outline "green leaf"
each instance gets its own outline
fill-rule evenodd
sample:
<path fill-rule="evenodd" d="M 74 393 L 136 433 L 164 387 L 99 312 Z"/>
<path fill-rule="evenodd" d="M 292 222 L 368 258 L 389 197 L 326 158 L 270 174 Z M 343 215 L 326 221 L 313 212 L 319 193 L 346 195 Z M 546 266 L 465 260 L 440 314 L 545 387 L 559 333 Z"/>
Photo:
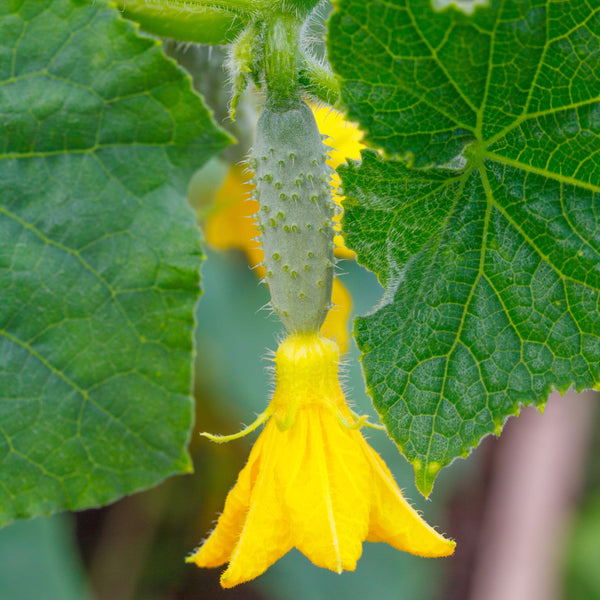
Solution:
<path fill-rule="evenodd" d="M 428 496 L 438 471 L 457 457 L 464 456 L 488 433 L 499 433 L 509 415 L 518 414 L 521 404 L 543 407 L 550 389 L 590 388 L 599 382 L 600 346 L 600 9 L 585 0 L 495 0 L 468 16 L 453 8 L 437 13 L 428 0 L 359 1 L 343 0 L 331 22 L 330 51 L 334 68 L 344 79 L 342 95 L 351 119 L 360 121 L 369 143 L 382 149 L 387 159 L 368 151 L 360 164 L 341 169 L 346 200 L 344 224 L 348 244 L 357 251 L 358 260 L 377 273 L 387 291 L 383 304 L 372 314 L 357 320 L 355 330 L 370 394 L 390 434 L 414 466 L 418 488 Z"/>
<path fill-rule="evenodd" d="M 193 215 L 185 201 L 186 184 L 194 170 L 227 144 L 229 138 L 216 127 L 182 71 L 162 54 L 159 42 L 135 36 L 134 28 L 103 0 L 0 0 L 0 303 L 0 525 L 21 517 L 98 505 L 155 484 L 171 474 L 192 469 L 186 448 L 192 422 L 191 375 L 193 312 L 199 293 L 200 245 Z"/>

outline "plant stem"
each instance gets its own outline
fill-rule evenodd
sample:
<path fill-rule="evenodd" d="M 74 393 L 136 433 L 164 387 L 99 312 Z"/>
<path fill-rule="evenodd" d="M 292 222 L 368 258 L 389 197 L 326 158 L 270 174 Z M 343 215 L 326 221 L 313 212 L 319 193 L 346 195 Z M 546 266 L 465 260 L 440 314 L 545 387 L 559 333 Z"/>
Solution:
<path fill-rule="evenodd" d="M 298 49 L 301 21 L 294 17 L 281 15 L 275 18 L 268 26 L 266 35 L 264 60 L 265 66 L 265 77 L 267 88 L 267 105 L 276 110 L 285 110 L 298 104 L 300 100 L 300 89 L 298 79 Z"/>

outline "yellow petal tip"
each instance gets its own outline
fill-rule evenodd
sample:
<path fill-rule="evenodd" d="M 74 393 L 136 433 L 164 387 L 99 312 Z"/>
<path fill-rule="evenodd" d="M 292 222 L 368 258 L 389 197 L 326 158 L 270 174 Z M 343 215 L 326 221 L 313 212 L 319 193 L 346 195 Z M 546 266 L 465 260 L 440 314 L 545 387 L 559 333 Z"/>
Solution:
<path fill-rule="evenodd" d="M 456 546 L 456 542 L 453 540 L 449 540 L 446 546 L 445 552 L 439 556 L 440 558 L 452 556 L 454 553 Z"/>
<path fill-rule="evenodd" d="M 423 554 L 424 558 L 442 558 L 450 556 L 454 553 L 456 546 L 456 542 L 451 539 L 444 538 L 440 535 L 440 540 L 431 551 Z"/>

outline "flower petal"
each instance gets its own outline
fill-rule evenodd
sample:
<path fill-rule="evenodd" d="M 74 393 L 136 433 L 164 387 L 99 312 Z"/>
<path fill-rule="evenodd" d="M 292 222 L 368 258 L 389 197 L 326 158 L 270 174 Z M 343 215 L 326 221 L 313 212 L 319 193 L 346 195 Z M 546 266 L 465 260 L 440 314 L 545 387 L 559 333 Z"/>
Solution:
<path fill-rule="evenodd" d="M 192 555 L 187 558 L 185 562 L 192 562 L 201 567 L 216 567 L 228 562 L 244 525 L 249 508 L 252 488 L 258 470 L 263 459 L 262 453 L 265 439 L 263 432 L 258 438 L 252 449 L 246 465 L 239 474 L 236 483 L 227 496 L 224 509 L 218 520 L 217 526 L 201 547 Z"/>
<path fill-rule="evenodd" d="M 338 278 L 334 278 L 333 283 L 331 300 L 334 307 L 329 311 L 321 328 L 321 334 L 337 342 L 341 353 L 345 353 L 348 349 L 349 340 L 348 323 L 352 306 L 352 302 L 351 295 Z"/>
<path fill-rule="evenodd" d="M 256 249 L 260 246 L 252 240 L 259 234 L 254 216 L 259 207 L 256 200 L 249 198 L 252 187 L 249 183 L 250 176 L 241 165 L 234 165 L 230 169 L 223 185 L 216 196 L 214 209 L 205 221 L 205 240 L 212 246 L 221 250 L 232 248 L 238 248 L 245 251 L 249 248 Z"/>
<path fill-rule="evenodd" d="M 364 466 L 357 476 L 362 485 L 353 480 L 353 473 L 346 468 L 346 461 L 353 462 L 356 455 L 348 429 L 340 425 L 332 411 L 326 408 L 314 407 L 299 412 L 287 443 L 293 448 L 288 454 L 302 456 L 300 468 L 296 467 L 286 490 L 286 503 L 289 507 L 293 544 L 315 564 L 338 572 L 355 569 L 356 563 L 362 552 L 362 542 L 367 533 L 369 516 L 368 483 L 365 495 L 361 495 L 360 487 L 365 488 L 363 479 L 365 470 L 369 476 L 368 465 L 362 456 L 360 447 L 356 448 Z"/>
<path fill-rule="evenodd" d="M 221 578 L 221 583 L 224 588 L 229 588 L 257 577 L 292 548 L 287 517 L 275 480 L 275 465 L 278 455 L 282 450 L 277 443 L 282 434 L 277 428 L 275 421 L 271 419 L 260 436 L 264 440 L 259 467 L 251 493 L 249 510 L 244 524 L 231 555 L 229 565 Z"/>
<path fill-rule="evenodd" d="M 403 497 L 388 468 L 376 452 L 364 440 L 364 449 L 370 461 L 373 472 L 374 497 L 371 515 L 371 522 L 367 540 L 373 542 L 385 542 L 400 550 L 424 557 L 439 557 L 451 555 L 454 551 L 455 542 L 445 538 L 425 522 Z"/>

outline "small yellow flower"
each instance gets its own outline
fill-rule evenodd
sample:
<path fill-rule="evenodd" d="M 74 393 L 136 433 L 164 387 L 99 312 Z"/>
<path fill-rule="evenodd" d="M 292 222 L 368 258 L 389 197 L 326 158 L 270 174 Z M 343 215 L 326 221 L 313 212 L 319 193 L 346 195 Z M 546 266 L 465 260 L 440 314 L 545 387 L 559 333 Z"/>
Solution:
<path fill-rule="evenodd" d="M 321 133 L 329 138 L 326 142 L 332 146 L 327 163 L 334 169 L 348 159 L 361 160 L 360 151 L 366 147 L 362 143 L 362 132 L 353 124 L 346 121 L 343 114 L 323 105 L 322 107 L 313 107 L 313 112 Z M 331 182 L 333 199 L 341 209 L 334 218 L 334 228 L 338 233 L 334 239 L 336 256 L 347 259 L 355 258 L 355 253 L 345 246 L 341 231 L 342 203 L 344 199 L 340 192 L 341 181 L 338 174 L 334 171 Z"/>
<path fill-rule="evenodd" d="M 363 541 L 385 542 L 400 550 L 426 557 L 446 556 L 453 553 L 455 544 L 432 529 L 404 499 L 387 466 L 361 435 L 359 427 L 364 424 L 364 418 L 357 419 L 347 406 L 338 379 L 339 352 L 335 343 L 315 333 L 291 335 L 279 347 L 276 354 L 276 390 L 267 410 L 241 434 L 225 437 L 207 436 L 216 441 L 226 441 L 252 430 L 269 420 L 254 446 L 247 463 L 229 494 L 215 530 L 199 549 L 187 559 L 201 567 L 214 567 L 230 563 L 220 579 L 223 587 L 229 588 L 257 577 L 292 548 L 299 548 L 315 565 L 337 571 L 354 570 L 361 553 Z"/>
<path fill-rule="evenodd" d="M 259 265 L 263 259 L 262 248 L 255 238 L 259 235 L 255 215 L 259 209 L 259 202 L 250 196 L 253 188 L 249 182 L 252 176 L 242 165 L 232 165 L 221 188 L 216 196 L 214 208 L 206 220 L 204 227 L 206 241 L 212 246 L 220 250 L 235 248 L 245 252 L 252 267 Z"/>

